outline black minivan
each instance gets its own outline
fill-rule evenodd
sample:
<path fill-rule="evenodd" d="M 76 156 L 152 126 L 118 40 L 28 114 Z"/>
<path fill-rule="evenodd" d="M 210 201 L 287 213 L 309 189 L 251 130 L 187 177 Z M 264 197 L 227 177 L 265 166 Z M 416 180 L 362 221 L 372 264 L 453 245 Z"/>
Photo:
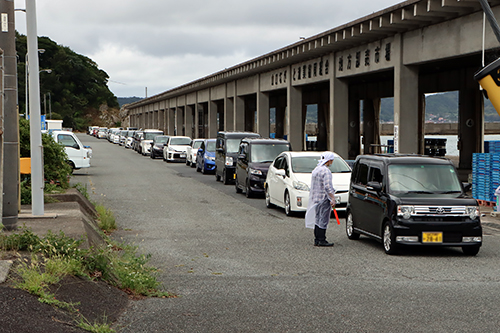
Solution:
<path fill-rule="evenodd" d="M 216 166 L 215 175 L 217 182 L 222 179 L 223 183 L 227 185 L 233 181 L 239 146 L 241 139 L 248 137 L 260 137 L 259 133 L 236 131 L 223 131 L 217 133 L 216 148 Z"/>
<path fill-rule="evenodd" d="M 251 197 L 255 194 L 263 194 L 265 189 L 265 183 L 269 167 L 276 157 L 284 151 L 290 151 L 291 147 L 289 142 L 283 139 L 257 138 L 245 138 L 240 141 L 235 174 L 235 188 L 237 193 L 241 193 L 244 189 L 247 197 Z"/>
<path fill-rule="evenodd" d="M 382 242 L 386 253 L 393 254 L 403 245 L 461 247 L 465 255 L 477 255 L 482 244 L 482 230 L 478 205 L 475 199 L 468 197 L 464 191 L 463 185 L 459 180 L 456 169 L 449 159 L 415 155 L 387 154 L 385 155 L 359 155 L 355 161 L 352 173 L 349 194 L 346 223 L 346 232 L 349 239 L 358 239 L 361 234 L 374 238 Z"/>

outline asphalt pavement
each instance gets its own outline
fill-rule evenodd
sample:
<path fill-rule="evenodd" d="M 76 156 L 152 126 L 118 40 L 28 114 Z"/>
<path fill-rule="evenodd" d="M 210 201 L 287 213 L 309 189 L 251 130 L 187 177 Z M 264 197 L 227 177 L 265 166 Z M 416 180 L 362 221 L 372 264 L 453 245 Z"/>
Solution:
<path fill-rule="evenodd" d="M 485 237 L 483 247 L 476 257 L 465 257 L 460 249 L 440 248 L 414 248 L 406 250 L 397 256 L 387 256 L 379 243 L 364 237 L 357 241 L 347 240 L 343 219 L 341 225 L 331 224 L 327 232 L 327 239 L 336 243 L 333 248 L 314 248 L 312 231 L 304 228 L 303 217 L 286 217 L 282 209 L 266 209 L 263 198 L 248 199 L 234 191 L 234 186 L 225 186 L 210 175 L 205 176 L 180 163 L 172 164 L 150 159 L 116 145 L 84 135 L 78 135 L 83 143 L 93 147 L 92 168 L 77 170 L 71 182 L 85 185 L 92 200 L 103 204 L 114 212 L 120 229 L 112 235 L 115 239 L 137 245 L 142 253 L 151 255 L 151 263 L 161 269 L 160 278 L 166 290 L 178 294 L 178 298 L 162 299 L 152 298 L 135 302 L 120 318 L 115 328 L 122 332 L 399 332 L 491 332 L 499 329 L 500 294 L 499 237 L 498 218 L 484 208 Z"/>

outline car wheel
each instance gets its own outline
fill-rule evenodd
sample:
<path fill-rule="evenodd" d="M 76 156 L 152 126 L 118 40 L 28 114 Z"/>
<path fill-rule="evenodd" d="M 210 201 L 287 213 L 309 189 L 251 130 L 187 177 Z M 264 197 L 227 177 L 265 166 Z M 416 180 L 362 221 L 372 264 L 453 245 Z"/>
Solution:
<path fill-rule="evenodd" d="M 391 255 L 396 254 L 397 250 L 397 245 L 395 242 L 395 237 L 394 233 L 393 228 L 389 221 L 388 221 L 384 224 L 383 233 L 383 244 L 386 255 L 387 254 Z"/>
<path fill-rule="evenodd" d="M 356 240 L 359 239 L 360 235 L 360 234 L 355 232 L 353 226 L 353 219 L 352 212 L 349 211 L 347 216 L 346 223 L 346 233 L 348 238 L 352 240 Z"/>
<path fill-rule="evenodd" d="M 224 185 L 228 185 L 230 182 L 228 178 L 227 177 L 226 169 L 223 170 L 223 174 L 222 176 Z"/>
<path fill-rule="evenodd" d="M 473 256 L 477 255 L 480 249 L 480 246 L 463 246 L 462 249 L 463 253 L 468 256 Z"/>
<path fill-rule="evenodd" d="M 293 212 L 291 208 L 290 196 L 287 190 L 285 193 L 284 199 L 285 209 L 285 214 L 288 216 L 293 216 Z"/>
<path fill-rule="evenodd" d="M 246 197 L 249 198 L 253 197 L 253 192 L 250 187 L 249 180 L 247 180 L 245 192 Z"/>
<path fill-rule="evenodd" d="M 265 188 L 265 197 L 266 207 L 269 208 L 273 208 L 274 206 L 275 205 L 271 203 L 271 200 L 268 187 L 267 185 Z"/>

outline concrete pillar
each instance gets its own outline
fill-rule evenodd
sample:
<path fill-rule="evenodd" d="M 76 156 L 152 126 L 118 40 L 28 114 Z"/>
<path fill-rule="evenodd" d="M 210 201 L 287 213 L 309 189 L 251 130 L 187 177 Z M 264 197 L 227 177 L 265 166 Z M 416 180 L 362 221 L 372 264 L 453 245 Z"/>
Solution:
<path fill-rule="evenodd" d="M 270 116 L 269 97 L 269 93 L 257 92 L 257 127 L 256 131 L 263 137 L 269 137 L 270 133 Z"/>
<path fill-rule="evenodd" d="M 224 130 L 226 131 L 230 131 L 234 129 L 234 115 L 235 111 L 234 102 L 234 98 L 228 98 L 226 97 L 224 101 Z"/>
<path fill-rule="evenodd" d="M 349 147 L 348 154 L 348 159 L 354 159 L 360 154 L 361 150 L 361 146 L 360 137 L 361 133 L 360 126 L 360 103 L 357 97 L 353 96 L 353 94 L 349 94 L 349 100 L 348 111 L 349 115 L 348 120 L 348 143 Z"/>
<path fill-rule="evenodd" d="M 184 136 L 186 132 L 185 125 L 185 114 L 184 107 L 178 107 L 176 108 L 177 122 L 177 135 L 181 135 Z"/>
<path fill-rule="evenodd" d="M 473 153 L 479 153 L 484 151 L 484 101 L 483 96 L 477 84 L 473 79 L 473 71 L 469 70 L 463 70 L 462 75 L 461 86 L 459 92 L 459 133 L 458 137 L 459 159 L 459 170 L 461 181 L 468 181 L 468 174 L 472 172 L 472 161 Z"/>
<path fill-rule="evenodd" d="M 175 135 L 175 114 L 174 110 L 176 109 L 168 108 L 167 111 L 167 135 L 171 135 L 169 136 Z"/>
<path fill-rule="evenodd" d="M 244 97 L 236 96 L 235 97 L 234 119 L 234 130 L 239 131 L 244 131 L 245 129 L 245 101 Z"/>
<path fill-rule="evenodd" d="M 285 127 L 285 123 L 286 105 L 281 105 L 281 104 L 276 107 L 276 120 L 275 137 L 278 138 L 283 138 L 284 134 Z"/>
<path fill-rule="evenodd" d="M 421 135 L 419 128 L 419 91 L 418 86 L 419 76 L 417 67 L 405 66 L 402 62 L 402 43 L 399 35 L 400 46 L 400 50 L 395 51 L 394 62 L 394 135 L 394 151 L 397 153 L 418 153 L 419 149 L 419 135 Z"/>
<path fill-rule="evenodd" d="M 200 119 L 199 114 L 199 110 L 200 106 L 197 102 L 194 107 L 195 108 L 194 115 L 195 113 L 194 128 L 194 134 L 193 138 L 200 138 L 199 133 Z"/>
<path fill-rule="evenodd" d="M 373 146 L 371 145 L 376 143 L 375 138 L 375 109 L 374 100 L 370 99 L 365 99 L 363 102 L 363 154 L 372 154 L 377 152 Z"/>
<path fill-rule="evenodd" d="M 303 115 L 302 96 L 302 92 L 301 88 L 295 87 L 290 84 L 292 80 L 288 80 L 289 84 L 287 91 L 287 102 L 286 131 L 288 135 L 287 139 L 291 144 L 293 150 L 298 151 L 304 151 L 304 139 L 303 126 L 304 120 Z"/>
<path fill-rule="evenodd" d="M 191 105 L 187 105 L 185 108 L 185 118 L 184 116 L 185 121 L 184 125 L 185 129 L 185 135 L 190 137 L 193 138 L 194 138 L 193 123 L 194 119 L 193 114 L 193 106 Z"/>
<path fill-rule="evenodd" d="M 348 158 L 349 154 L 349 108 L 349 87 L 347 82 L 336 78 L 330 77 L 330 99 L 331 97 L 330 106 L 330 124 L 329 129 L 334 133 L 329 133 L 329 145 L 328 149 L 334 151 L 344 158 Z M 335 63 L 332 59 L 330 63 Z"/>
<path fill-rule="evenodd" d="M 207 138 L 216 138 L 218 129 L 217 122 L 217 118 L 218 108 L 217 103 L 211 100 L 208 103 L 208 133 L 206 134 Z"/>

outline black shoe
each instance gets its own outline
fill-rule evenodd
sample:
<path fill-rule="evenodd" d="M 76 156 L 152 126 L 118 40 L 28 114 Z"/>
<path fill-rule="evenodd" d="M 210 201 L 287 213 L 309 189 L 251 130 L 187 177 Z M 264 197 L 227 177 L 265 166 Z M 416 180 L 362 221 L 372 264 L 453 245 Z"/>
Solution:
<path fill-rule="evenodd" d="M 335 246 L 333 242 L 330 243 L 325 240 L 315 240 L 314 246 L 329 247 Z"/>

